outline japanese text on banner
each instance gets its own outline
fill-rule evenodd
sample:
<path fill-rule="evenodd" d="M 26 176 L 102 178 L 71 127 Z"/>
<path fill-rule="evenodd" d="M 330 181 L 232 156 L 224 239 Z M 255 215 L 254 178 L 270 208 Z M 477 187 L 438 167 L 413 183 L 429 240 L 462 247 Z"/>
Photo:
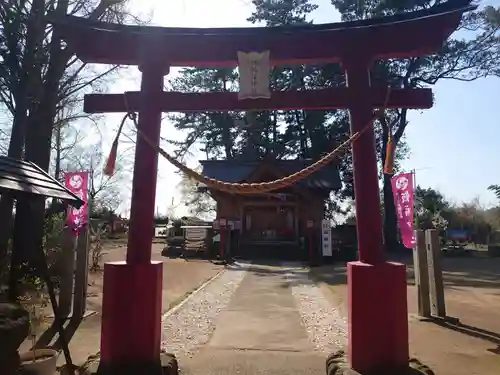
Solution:
<path fill-rule="evenodd" d="M 399 226 L 404 246 L 408 248 L 413 248 L 416 244 L 416 240 L 414 230 L 414 196 L 413 173 L 404 173 L 393 177 L 391 181 Z"/>
<path fill-rule="evenodd" d="M 67 220 L 68 224 L 77 235 L 80 229 L 86 224 L 88 211 L 88 188 L 89 172 L 69 172 L 65 174 L 65 187 L 85 202 L 79 209 L 70 206 L 68 210 Z"/>

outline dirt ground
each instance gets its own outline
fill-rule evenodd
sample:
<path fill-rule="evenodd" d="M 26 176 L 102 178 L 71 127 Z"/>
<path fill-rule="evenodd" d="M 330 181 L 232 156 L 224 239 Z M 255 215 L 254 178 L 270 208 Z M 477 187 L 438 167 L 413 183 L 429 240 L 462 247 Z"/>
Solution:
<path fill-rule="evenodd" d="M 163 261 L 163 313 L 180 302 L 205 282 L 217 274 L 223 268 L 208 261 L 200 260 L 168 259 L 160 255 L 164 244 L 153 244 L 152 259 Z M 99 351 L 100 339 L 100 329 L 102 305 L 102 298 L 103 274 L 102 269 L 97 272 L 89 272 L 87 310 L 92 314 L 77 325 L 70 321 L 66 327 L 67 334 L 70 338 L 70 350 L 73 362 L 78 365 L 83 363 L 89 356 Z M 102 263 L 110 261 L 121 261 L 126 259 L 126 247 L 122 244 L 111 243 L 103 247 L 103 254 Z M 28 341 L 21 346 L 20 351 L 27 350 L 32 346 Z M 65 363 L 62 353 L 57 361 L 61 364 Z M 46 338 L 41 336 L 41 345 L 45 344 Z M 53 335 L 48 334 L 44 335 L 48 338 Z"/>
<path fill-rule="evenodd" d="M 163 261 L 163 312 L 172 307 L 183 299 L 198 286 L 221 270 L 221 267 L 204 260 L 191 259 L 187 261 L 183 259 L 170 259 L 160 256 L 164 245 L 160 243 L 154 243 L 152 251 L 152 260 Z M 103 284 L 102 269 L 97 272 L 93 272 L 89 273 L 89 284 L 88 291 L 87 308 L 92 311 L 101 312 L 102 304 L 102 290 Z M 110 243 L 104 251 L 103 262 L 122 261 L 126 259 L 126 246 L 116 246 Z"/>
<path fill-rule="evenodd" d="M 431 367 L 438 375 L 469 375 L 474 374 L 489 375 L 498 374 L 500 366 L 500 259 L 481 256 L 443 258 L 443 272 L 445 288 L 446 311 L 448 316 L 460 319 L 460 323 L 456 325 L 449 324 L 445 327 L 429 322 L 423 322 L 416 318 L 417 308 L 417 297 L 414 285 L 412 261 L 410 257 L 399 260 L 407 264 L 410 347 L 411 355 Z M 333 302 L 339 304 L 347 314 L 346 266 L 336 266 L 324 266 L 314 270 L 314 275 L 324 282 L 327 289 L 331 291 Z"/>

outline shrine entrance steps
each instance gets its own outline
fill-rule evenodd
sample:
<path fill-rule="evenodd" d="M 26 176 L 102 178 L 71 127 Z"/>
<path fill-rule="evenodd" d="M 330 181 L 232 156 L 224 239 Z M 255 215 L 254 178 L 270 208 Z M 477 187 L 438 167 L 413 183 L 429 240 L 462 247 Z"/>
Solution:
<path fill-rule="evenodd" d="M 303 319 L 299 301 L 292 291 L 292 287 L 297 280 L 290 280 L 285 266 L 267 264 L 252 264 L 227 305 L 218 315 L 215 329 L 207 343 L 191 356 L 179 357 L 181 372 L 186 375 L 202 374 L 207 375 L 254 375 L 258 374 L 281 375 L 324 375 L 326 354 L 317 350 L 306 329 Z M 332 337 L 332 343 L 337 338 Z"/>
<path fill-rule="evenodd" d="M 262 259 L 282 261 L 303 261 L 307 260 L 307 253 L 302 249 L 300 245 L 294 242 L 270 242 L 252 242 L 240 244 L 239 249 L 234 254 L 235 257 L 247 260 L 257 260 Z"/>

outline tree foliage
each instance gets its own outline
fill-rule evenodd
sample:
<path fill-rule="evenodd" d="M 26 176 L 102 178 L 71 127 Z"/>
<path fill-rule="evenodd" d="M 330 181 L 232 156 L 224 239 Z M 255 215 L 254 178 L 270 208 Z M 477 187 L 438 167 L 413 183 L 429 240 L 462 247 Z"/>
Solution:
<path fill-rule="evenodd" d="M 129 176 L 128 172 L 124 167 L 126 156 L 122 154 L 122 158 L 117 159 L 115 170 L 112 176 L 106 176 L 103 172 L 107 155 L 103 155 L 101 142 L 79 146 L 75 146 L 67 157 L 62 160 L 62 168 L 63 172 L 83 171 L 89 171 L 89 199 L 91 212 L 110 211 L 115 212 L 123 202 L 124 194 L 123 185 Z"/>
<path fill-rule="evenodd" d="M 197 217 L 203 217 L 205 218 L 214 216 L 215 212 L 215 201 L 206 193 L 201 192 L 199 189 L 199 184 L 194 180 L 184 175 L 183 176 L 179 185 L 181 197 L 181 201 L 188 209 L 190 214 Z"/>
<path fill-rule="evenodd" d="M 499 10 L 492 7 L 486 7 L 465 15 L 456 33 L 446 41 L 441 51 L 437 55 L 405 59 L 394 59 L 375 62 L 371 70 L 372 81 L 374 85 L 388 85 L 398 88 L 407 88 L 428 87 L 442 80 L 451 79 L 465 81 L 471 81 L 479 78 L 498 74 L 498 64 L 500 53 L 498 35 L 499 27 L 498 18 Z M 332 0 L 332 4 L 339 12 L 343 21 L 351 21 L 427 9 L 432 6 L 438 4 L 440 0 L 424 0 L 420 1 L 406 0 L 400 0 L 361 2 L 357 0 Z M 390 131 L 394 140 L 400 149 L 405 130 L 409 123 L 407 108 L 394 111 L 388 111 L 386 120 L 381 121 L 381 133 L 378 138 L 381 164 L 385 159 L 385 153 Z M 385 242 L 389 248 L 394 248 L 397 236 L 397 224 L 391 184 L 389 176 L 385 176 L 383 187 L 385 219 L 384 226 Z"/>
<path fill-rule="evenodd" d="M 420 229 L 431 229 L 433 228 L 446 229 L 448 222 L 444 216 L 448 216 L 444 213 L 449 209 L 450 205 L 445 199 L 443 195 L 437 190 L 430 188 L 425 189 L 417 186 L 415 193 L 415 214 L 417 226 Z"/>
<path fill-rule="evenodd" d="M 187 135 L 186 142 L 176 142 L 179 155 L 186 153 L 195 143 L 200 145 L 208 158 L 239 158 L 258 159 L 270 154 L 277 158 L 308 158 L 317 159 L 349 136 L 349 124 L 347 111 L 316 111 L 295 110 L 240 113 L 191 113 L 172 117 L 177 129 L 185 131 Z M 402 88 L 429 87 L 441 80 L 452 79 L 466 81 L 497 74 L 499 57 L 498 31 L 499 23 L 498 9 L 487 7 L 466 15 L 457 32 L 447 41 L 439 54 L 417 58 L 376 61 L 371 68 L 372 85 Z M 271 74 L 270 86 L 274 90 L 302 90 L 346 86 L 345 77 L 339 64 L 317 64 L 273 67 Z M 253 0 L 254 10 L 248 19 L 252 23 L 273 26 L 308 23 L 309 15 L 318 8 L 311 0 Z M 413 1 L 403 0 L 360 2 L 356 0 L 332 0 L 332 4 L 339 12 L 343 21 L 350 21 L 426 9 L 438 3 L 434 0 Z M 174 90 L 193 92 L 214 91 L 236 91 L 238 87 L 236 69 L 186 69 L 171 83 Z M 404 133 L 409 122 L 407 109 L 386 111 L 386 117 L 374 125 L 380 166 L 385 162 L 385 152 L 390 133 L 398 146 L 396 157 L 396 172 L 400 167 L 400 162 L 408 156 L 409 149 Z M 390 247 L 394 247 L 397 240 L 397 225 L 390 176 L 381 176 L 383 180 L 384 224 L 385 243 Z M 340 201 L 354 197 L 352 178 L 352 159 L 349 153 L 340 158 L 339 165 L 344 186 L 329 203 L 329 212 L 342 212 Z"/>
<path fill-rule="evenodd" d="M 415 192 L 416 221 L 418 229 L 430 229 L 434 228 L 443 230 L 456 229 L 467 230 L 472 241 L 477 244 L 487 244 L 491 231 L 500 229 L 499 213 L 499 207 L 495 207 L 487 209 L 482 206 L 478 198 L 472 200 L 461 204 L 453 204 L 446 199 L 440 192 L 432 188 L 422 188 L 418 186 Z"/>
<path fill-rule="evenodd" d="M 196 143 L 208 158 L 239 159 L 254 160 L 269 156 L 279 159 L 296 158 L 308 158 L 317 159 L 348 138 L 348 115 L 341 111 L 315 111 L 296 110 L 292 111 L 255 111 L 243 113 L 202 112 L 177 115 L 170 117 L 176 128 L 186 133 L 186 141 L 175 143 L 180 156 L 188 152 Z M 273 67 L 271 74 L 270 86 L 275 91 L 314 89 L 342 85 L 345 80 L 339 65 L 333 64 L 326 66 L 309 66 Z M 176 91 L 198 92 L 213 91 L 238 91 L 238 73 L 236 69 L 184 69 L 178 77 L 171 81 L 172 89 Z M 248 20 L 253 23 L 263 23 L 267 26 L 306 23 L 308 15 L 318 7 L 307 0 L 286 1 L 280 0 L 271 2 L 265 1 L 254 1 L 255 10 Z M 352 196 L 352 175 L 350 155 L 345 155 L 339 162 L 343 177 L 346 183 L 341 195 L 347 197 Z"/>
<path fill-rule="evenodd" d="M 497 198 L 498 199 L 500 200 L 500 185 L 490 185 L 488 188 L 488 190 L 493 192 Z"/>
<path fill-rule="evenodd" d="M 6 117 L 11 119 L 11 125 L 1 133 L 9 134 L 8 155 L 15 158 L 23 158 L 35 163 L 44 170 L 49 170 L 53 145 L 53 130 L 61 128 L 61 124 L 80 119 L 81 115 L 71 110 L 81 106 L 82 95 L 86 90 L 101 91 L 110 73 L 116 72 L 117 67 L 107 67 L 103 69 L 91 68 L 76 58 L 72 49 L 63 42 L 59 30 L 48 23 L 48 14 L 57 16 L 72 15 L 121 23 L 136 19 L 128 12 L 126 0 L 66 0 L 58 1 L 36 0 L 4 0 L 0 6 L 0 102 L 5 110 Z M 30 227 L 30 236 L 18 236 L 19 240 L 14 249 L 13 262 L 18 264 L 33 257 L 42 242 L 45 201 L 40 197 L 29 202 L 19 201 L 16 206 L 16 225 Z M 0 219 L 3 224 L 0 235 L 0 263 L 3 262 L 7 249 L 7 242 L 11 232 L 13 200 L 7 195 L 3 195 L 0 200 Z M 55 171 L 58 175 L 58 164 Z"/>

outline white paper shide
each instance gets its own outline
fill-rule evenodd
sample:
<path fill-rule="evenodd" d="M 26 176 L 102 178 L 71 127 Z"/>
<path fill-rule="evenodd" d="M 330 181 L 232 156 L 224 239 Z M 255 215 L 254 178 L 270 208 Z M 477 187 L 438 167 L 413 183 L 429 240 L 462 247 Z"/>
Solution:
<path fill-rule="evenodd" d="M 270 51 L 265 51 L 263 52 L 252 52 L 248 53 L 242 52 L 238 52 L 239 73 L 240 79 L 240 90 L 238 96 L 239 100 L 248 99 L 257 99 L 261 98 L 268 99 L 272 98 L 269 86 L 270 62 Z"/>

